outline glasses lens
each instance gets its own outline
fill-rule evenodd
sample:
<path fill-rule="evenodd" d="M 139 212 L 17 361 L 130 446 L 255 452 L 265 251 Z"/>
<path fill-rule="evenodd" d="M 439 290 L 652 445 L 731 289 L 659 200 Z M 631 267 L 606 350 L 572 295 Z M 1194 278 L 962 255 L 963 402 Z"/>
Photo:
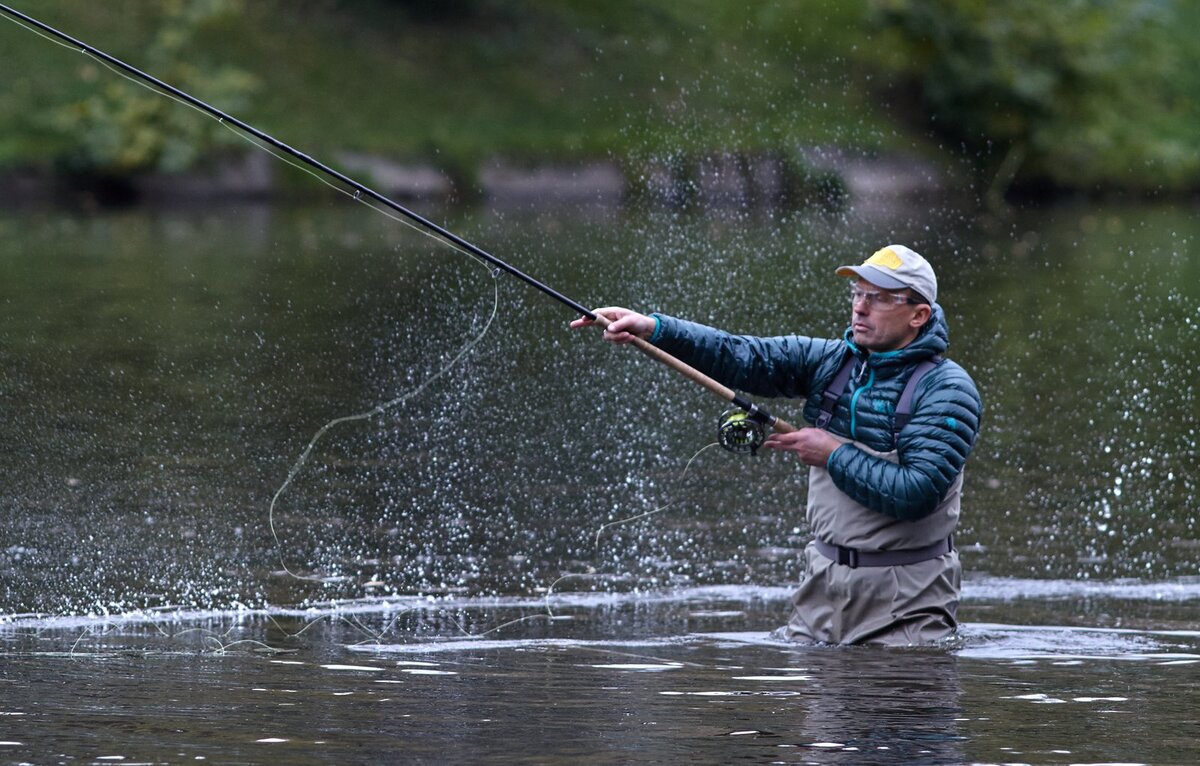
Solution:
<path fill-rule="evenodd" d="M 877 291 L 865 291 L 856 287 L 850 289 L 850 299 L 852 306 L 864 301 L 869 306 L 880 308 L 890 308 L 909 303 L 910 299 L 906 296 L 893 293 Z"/>
<path fill-rule="evenodd" d="M 878 294 L 856 288 L 852 288 L 849 295 L 852 305 L 865 301 L 866 305 L 871 305 L 877 302 L 877 298 Z"/>

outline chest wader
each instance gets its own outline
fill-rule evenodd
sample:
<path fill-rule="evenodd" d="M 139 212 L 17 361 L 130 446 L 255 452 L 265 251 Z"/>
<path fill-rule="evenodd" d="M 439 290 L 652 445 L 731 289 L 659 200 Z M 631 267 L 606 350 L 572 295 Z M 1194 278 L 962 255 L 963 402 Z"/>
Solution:
<path fill-rule="evenodd" d="M 962 481 L 961 472 L 932 514 L 915 521 L 901 521 L 861 505 L 837 488 L 825 467 L 810 467 L 807 519 L 815 538 L 804 550 L 804 573 L 793 599 L 793 612 L 782 633 L 791 640 L 843 644 L 913 645 L 931 643 L 951 636 L 957 627 L 956 614 L 961 582 L 961 563 L 950 538 L 959 518 Z M 938 359 L 920 364 L 907 383 L 896 409 L 894 436 L 911 417 L 912 392 L 920 378 L 942 360 Z M 818 427 L 827 428 L 833 405 L 849 381 L 853 359 L 850 355 L 826 392 Z M 899 462 L 897 449 L 881 453 L 852 440 L 831 434 L 867 453 L 894 463 Z"/>

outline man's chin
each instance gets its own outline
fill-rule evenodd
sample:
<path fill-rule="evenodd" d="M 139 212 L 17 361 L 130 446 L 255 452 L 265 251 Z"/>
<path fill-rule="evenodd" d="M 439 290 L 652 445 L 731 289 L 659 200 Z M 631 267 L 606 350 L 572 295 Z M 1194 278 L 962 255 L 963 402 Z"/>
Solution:
<path fill-rule="evenodd" d="M 876 352 L 890 350 L 890 347 L 885 346 L 872 336 L 855 334 L 853 337 L 855 345 L 861 349 L 868 352 Z"/>

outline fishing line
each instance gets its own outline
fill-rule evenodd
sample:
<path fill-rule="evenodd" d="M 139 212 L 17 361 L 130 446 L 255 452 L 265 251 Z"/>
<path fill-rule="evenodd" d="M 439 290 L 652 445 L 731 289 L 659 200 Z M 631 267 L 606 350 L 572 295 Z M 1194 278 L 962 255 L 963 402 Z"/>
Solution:
<path fill-rule="evenodd" d="M 572 617 L 555 613 L 552 600 L 559 584 L 572 579 L 593 578 L 599 573 L 593 571 L 563 573 L 548 586 L 543 597 L 544 611 L 511 619 L 480 632 L 473 632 L 448 609 L 434 609 L 468 638 L 479 639 L 513 626 L 537 620 L 554 622 Z M 430 611 L 419 607 L 407 607 L 391 616 L 380 630 L 376 631 L 364 625 L 358 617 L 337 614 L 321 616 L 307 623 L 299 631 L 291 632 L 272 615 L 266 614 L 267 619 L 289 639 L 298 638 L 311 628 L 327 619 L 331 622 L 339 621 L 369 637 L 354 644 L 358 646 L 370 643 L 381 644 L 385 636 L 392 632 L 403 617 L 411 613 Z M 224 641 L 237 625 L 222 633 L 203 628 L 188 629 L 169 634 L 154 622 L 155 629 L 169 639 L 193 632 L 205 634 L 203 639 L 216 645 L 215 654 L 225 654 L 228 649 L 243 644 L 255 646 L 262 650 L 278 653 L 292 650 L 272 646 L 256 639 L 241 639 L 228 642 Z M 277 499 L 297 473 L 317 440 L 329 429 L 342 422 L 373 417 L 395 403 L 416 395 L 435 378 L 431 378 L 416 389 L 368 412 L 333 420 L 317 432 L 272 501 L 272 511 Z M 678 503 L 678 499 L 644 513 L 602 524 L 596 531 L 595 544 L 598 552 L 600 535 L 607 529 L 653 516 Z M 713 442 L 696 451 L 688 460 L 677 481 L 682 482 L 697 459 L 712 447 L 720 446 L 718 442 Z M 298 579 L 325 582 L 331 579 L 296 574 L 289 570 L 281 555 L 281 562 L 289 575 Z M 91 632 L 89 628 L 76 640 L 76 645 Z M 281 548 L 281 543 L 276 535 L 276 545 Z M 275 536 L 275 528 L 272 522 L 271 532 Z"/>
<path fill-rule="evenodd" d="M 366 420 L 383 415 L 389 410 L 419 395 L 430 385 L 450 370 L 486 336 L 498 312 L 499 300 L 499 273 L 482 259 L 451 241 L 416 225 L 410 221 L 370 202 L 357 191 L 353 193 L 307 167 L 274 150 L 268 145 L 238 130 L 223 119 L 215 117 L 170 93 L 162 91 L 128 75 L 103 60 L 98 60 L 102 65 L 124 79 L 154 94 L 168 98 L 190 108 L 213 120 L 245 142 L 296 169 L 303 172 L 327 186 L 393 221 L 397 222 L 471 259 L 487 270 L 492 278 L 494 291 L 492 309 L 480 333 L 468 341 L 450 361 L 415 388 L 364 412 L 333 418 L 316 431 L 271 499 L 268 510 L 268 524 L 283 572 L 294 579 L 306 581 L 329 582 L 335 578 L 321 576 L 303 575 L 293 571 L 286 562 L 275 522 L 275 511 L 280 496 L 286 491 L 305 464 L 317 442 L 330 430 L 342 424 Z"/>
<path fill-rule="evenodd" d="M 499 298 L 499 283 L 493 272 L 494 299 L 492 309 L 480 333 L 467 342 L 450 361 L 414 388 L 365 412 L 335 418 L 327 422 L 316 431 L 303 451 L 293 464 L 287 476 L 270 501 L 268 512 L 269 527 L 277 548 L 283 570 L 288 575 L 299 580 L 322 582 L 333 581 L 328 577 L 302 575 L 292 571 L 284 560 L 282 545 L 275 526 L 275 511 L 279 498 L 290 485 L 307 461 L 317 442 L 331 429 L 341 424 L 370 419 L 384 414 L 389 410 L 417 396 L 451 369 L 482 340 L 489 330 L 498 312 Z"/>
<path fill-rule="evenodd" d="M 247 135 L 262 141 L 355 190 L 353 197 L 367 196 L 415 224 L 533 287 L 601 327 L 606 327 L 610 321 L 578 302 L 446 229 L 251 125 L 216 108 L 182 90 L 0 2 L 0 11 L 24 28 L 54 36 L 65 48 L 79 50 L 111 68 L 115 67 L 160 91 L 218 119 L 223 125 L 228 122 Z M 749 430 L 758 431 L 768 427 L 779 433 L 795 431 L 795 427 L 772 414 L 765 408 L 644 340 L 636 337 L 631 341 L 636 348 L 745 412 L 748 419 L 759 425 L 749 428 L 749 424 L 737 423 L 721 442 L 736 451 L 754 451 L 754 445 L 742 442 L 754 435 Z"/>
<path fill-rule="evenodd" d="M 230 648 L 240 645 L 249 645 L 257 647 L 257 651 L 267 651 L 274 654 L 284 653 L 290 651 L 286 649 L 279 649 L 256 639 L 241 639 L 226 643 L 213 636 L 206 636 L 205 640 L 216 644 L 217 648 L 213 650 L 213 654 L 218 655 L 225 655 Z"/>
<path fill-rule="evenodd" d="M 85 627 L 84 631 L 80 635 L 72 645 L 68 653 L 73 656 L 77 647 L 84 639 L 86 637 L 92 633 L 91 627 Z"/>
<path fill-rule="evenodd" d="M 384 216 L 405 226 L 471 259 L 487 270 L 493 281 L 493 307 L 480 333 L 468 341 L 453 358 L 418 386 L 365 412 L 335 418 L 327 422 L 316 431 L 306 447 L 294 463 L 284 481 L 272 497 L 268 511 L 268 524 L 277 549 L 283 571 L 292 578 L 308 581 L 329 582 L 333 578 L 298 574 L 290 569 L 284 558 L 282 545 L 275 524 L 275 509 L 280 497 L 303 467 L 316 444 L 327 431 L 341 424 L 370 419 L 384 414 L 389 410 L 419 395 L 430 385 L 450 370 L 485 337 L 498 313 L 499 299 L 499 273 L 483 260 L 453 242 L 417 226 L 404 218 L 373 204 L 356 191 L 352 194 L 349 190 L 337 185 L 310 169 L 273 150 L 267 145 L 237 130 L 219 118 L 218 123 L 249 144 L 316 179 L 325 185 Z M 105 64 L 110 69 L 152 92 L 160 92 L 136 80 Z"/>
<path fill-rule="evenodd" d="M 631 517 L 602 524 L 597 530 L 595 536 L 595 546 L 599 548 L 601 534 L 610 527 L 625 524 L 655 515 L 680 502 L 676 499 L 650 511 Z M 686 476 L 692 464 L 702 453 L 715 446 L 721 446 L 719 442 L 713 442 L 701 448 L 689 459 L 678 481 L 682 482 Z"/>
<path fill-rule="evenodd" d="M 535 620 L 545 620 L 554 621 L 568 618 L 555 614 L 551 601 L 556 587 L 562 582 L 572 579 L 593 577 L 598 573 L 591 572 L 571 572 L 562 574 L 548 586 L 543 598 L 545 611 L 512 619 L 481 632 L 473 633 L 460 621 L 450 614 L 449 610 L 439 610 L 464 635 L 470 638 L 481 638 L 509 627 Z M 600 535 L 608 528 L 644 519 L 662 512 L 680 501 L 677 499 L 647 512 L 630 517 L 605 523 L 598 528 L 595 535 L 595 546 L 598 552 Z M 402 616 L 417 609 L 411 608 L 402 611 L 393 617 L 380 633 L 375 633 L 364 626 L 357 619 L 352 622 L 344 617 L 340 619 L 370 636 L 375 643 L 380 643 L 382 637 L 392 630 Z M 720 442 L 713 442 L 696 451 L 688 460 L 677 481 L 681 482 L 685 479 L 693 464 L 703 453 L 716 446 L 720 446 Z M 312 579 L 319 580 L 322 578 L 309 578 L 293 575 L 302 579 Z M 306 630 L 319 619 L 304 628 Z"/>
<path fill-rule="evenodd" d="M 390 400 L 363 412 L 331 419 L 319 428 L 291 467 L 284 481 L 273 495 L 268 508 L 268 524 L 283 572 L 298 581 L 330 582 L 334 578 L 299 574 L 289 567 L 283 555 L 283 547 L 275 523 L 275 510 L 280 497 L 292 483 L 308 460 L 317 442 L 330 430 L 342 424 L 366 420 L 379 416 L 422 393 L 426 388 L 449 371 L 487 335 L 498 312 L 499 302 L 498 270 L 489 267 L 488 263 L 452 241 L 448 240 L 378 206 L 365 199 L 357 190 L 353 193 L 314 171 L 273 150 L 270 146 L 236 129 L 222 118 L 215 117 L 186 101 L 143 82 L 125 73 L 101 59 L 97 59 L 100 64 L 122 78 L 152 93 L 175 101 L 216 122 L 247 143 L 294 168 L 303 172 L 325 185 L 380 214 L 409 228 L 471 259 L 487 270 L 493 281 L 493 306 L 481 331 L 467 342 L 451 360 L 418 386 Z M 73 50 L 64 44 L 54 41 L 58 44 Z"/>
<path fill-rule="evenodd" d="M 343 424 L 366 420 L 383 415 L 389 410 L 417 396 L 450 370 L 485 337 L 498 313 L 499 301 L 498 269 L 490 268 L 485 260 L 438 233 L 419 227 L 415 223 L 370 202 L 357 189 L 353 192 L 278 152 L 251 135 L 237 129 L 223 118 L 212 114 L 188 101 L 128 74 L 104 59 L 90 54 L 86 48 L 77 50 L 123 79 L 151 93 L 168 99 L 187 107 L 216 122 L 252 146 L 316 179 L 325 185 L 380 214 L 444 245 L 478 263 L 488 271 L 493 280 L 493 303 L 491 311 L 481 331 L 469 340 L 450 361 L 416 387 L 366 411 L 329 420 L 316 431 L 300 455 L 293 463 L 285 479 L 271 499 L 268 510 L 268 524 L 284 573 L 298 580 L 328 582 L 332 578 L 297 574 L 288 565 L 283 554 L 283 547 L 275 523 L 275 510 L 280 497 L 292 483 L 309 458 L 317 442 L 330 430 Z M 13 23 L 55 44 L 73 51 L 78 49 L 8 16 L 4 16 Z"/>
<path fill-rule="evenodd" d="M 1 3 L 0 10 L 12 22 L 59 46 L 85 54 L 125 80 L 205 114 L 248 143 L 389 218 L 415 230 L 491 269 L 493 284 L 493 307 L 481 331 L 470 339 L 449 362 L 416 387 L 366 411 L 331 419 L 315 432 L 272 497 L 268 510 L 268 523 L 284 573 L 295 579 L 328 583 L 332 578 L 298 574 L 288 567 L 275 522 L 277 502 L 307 462 L 320 438 L 337 425 L 380 417 L 390 409 L 417 396 L 461 361 L 485 337 L 498 313 L 499 297 L 498 276 L 503 270 L 600 325 L 607 325 L 607 319 L 469 242 L 339 172 L 246 123 L 219 110 L 181 90 Z M 635 339 L 637 348 L 747 413 L 735 421 L 727 415 L 723 421 L 720 444 L 736 451 L 753 451 L 751 426 L 757 422 L 760 441 L 762 425 L 784 433 L 795 429 L 759 406 L 648 343 Z M 642 514 L 602 524 L 595 534 L 596 547 L 605 529 L 657 515 L 673 505 L 675 501 Z M 479 636 L 528 619 L 555 618 L 547 602 L 547 613 L 509 621 Z M 547 591 L 548 600 L 557 584 L 571 577 L 585 575 L 568 573 L 555 580 Z M 688 462 L 681 477 L 685 476 L 693 461 L 715 443 L 699 449 Z M 334 184 L 332 178 L 349 188 Z"/>
<path fill-rule="evenodd" d="M 26 23 L 16 17 L 9 15 L 4 15 L 5 19 L 27 31 L 31 32 L 54 44 L 65 48 L 73 52 L 87 54 L 87 50 L 81 46 L 71 45 L 53 36 L 46 34 L 36 27 Z"/>

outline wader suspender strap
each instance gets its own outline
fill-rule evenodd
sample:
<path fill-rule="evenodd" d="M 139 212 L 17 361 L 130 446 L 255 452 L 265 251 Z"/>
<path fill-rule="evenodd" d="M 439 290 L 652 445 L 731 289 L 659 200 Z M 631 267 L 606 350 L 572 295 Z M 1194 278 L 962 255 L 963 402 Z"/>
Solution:
<path fill-rule="evenodd" d="M 916 386 L 925 375 L 945 360 L 942 356 L 936 355 L 919 363 L 907 380 L 898 402 L 894 415 L 893 436 L 893 446 L 898 446 L 899 433 L 910 421 L 912 414 L 912 402 Z M 826 429 L 832 417 L 832 413 L 837 400 L 847 389 L 856 359 L 851 351 L 847 350 L 845 358 L 838 372 L 822 394 L 821 411 L 816 423 L 817 428 Z"/>
<path fill-rule="evenodd" d="M 906 382 L 894 413 L 893 438 L 893 446 L 898 448 L 899 433 L 908 423 L 912 416 L 912 401 L 916 386 L 924 376 L 944 360 L 939 354 L 918 364 Z"/>
<path fill-rule="evenodd" d="M 831 419 L 834 407 L 838 399 L 848 386 L 855 362 L 855 356 L 847 349 L 843 363 L 835 377 L 823 392 L 821 410 L 815 426 L 820 429 L 826 429 Z"/>

